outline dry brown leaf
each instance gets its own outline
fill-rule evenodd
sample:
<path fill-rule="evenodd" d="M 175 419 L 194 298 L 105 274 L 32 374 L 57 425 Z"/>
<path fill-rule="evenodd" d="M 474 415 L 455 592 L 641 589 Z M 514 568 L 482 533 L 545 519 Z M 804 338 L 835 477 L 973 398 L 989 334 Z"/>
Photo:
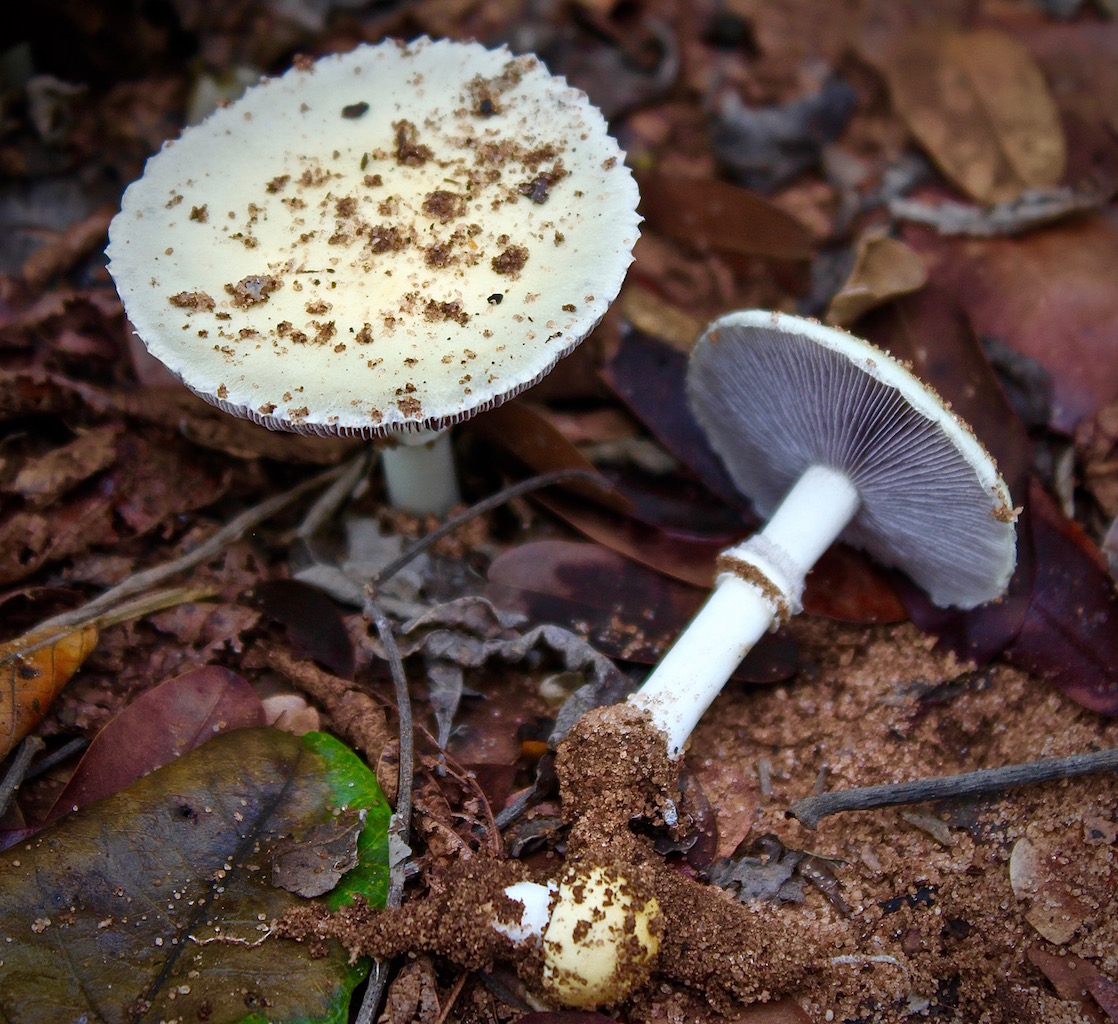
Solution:
<path fill-rule="evenodd" d="M 1059 946 L 1070 941 L 1083 926 L 1090 915 L 1090 910 L 1063 879 L 1059 855 L 1024 838 L 1014 845 L 1009 862 L 1009 877 L 1014 893 L 1019 900 L 1028 900 L 1030 904 L 1024 917 L 1042 937 Z"/>
<path fill-rule="evenodd" d="M 109 223 L 116 210 L 115 205 L 111 208 L 102 207 L 83 220 L 56 235 L 27 259 L 23 266 L 23 276 L 31 291 L 38 291 L 47 285 L 52 278 L 69 270 L 83 259 L 104 246 Z"/>
<path fill-rule="evenodd" d="M 853 324 L 861 315 L 895 297 L 915 291 L 927 282 L 927 272 L 918 254 L 902 241 L 880 233 L 866 233 L 858 239 L 854 265 L 848 278 L 832 299 L 825 320 L 832 325 L 847 327 Z"/>
<path fill-rule="evenodd" d="M 96 646 L 99 634 L 95 626 L 89 625 L 65 634 L 53 641 L 35 649 L 35 645 L 45 638 L 42 632 L 33 630 L 0 646 L 0 761 L 39 723 L 56 696 Z"/>
<path fill-rule="evenodd" d="M 1066 145 L 1059 114 L 1042 74 L 1025 47 L 1009 36 L 990 28 L 975 31 L 915 35 L 899 46 L 882 65 L 895 107 L 917 139 L 948 178 L 976 200 L 991 203 L 1015 199 L 1027 188 L 1054 187 L 1063 175 L 1066 159 Z"/>
<path fill-rule="evenodd" d="M 749 189 L 715 179 L 688 178 L 656 173 L 638 174 L 641 193 L 641 212 L 652 227 L 701 252 L 709 248 L 738 254 L 790 260 L 805 260 L 811 257 L 811 234 L 805 226 L 780 207 Z"/>
<path fill-rule="evenodd" d="M 70 488 L 113 464 L 117 458 L 116 439 L 122 429 L 117 423 L 82 431 L 70 442 L 24 463 L 12 482 L 10 489 L 37 506 L 45 504 Z"/>
<path fill-rule="evenodd" d="M 619 301 L 620 309 L 628 321 L 640 331 L 665 342 L 682 352 L 689 352 L 705 325 L 704 321 L 665 301 L 639 283 L 629 282 L 622 290 Z"/>

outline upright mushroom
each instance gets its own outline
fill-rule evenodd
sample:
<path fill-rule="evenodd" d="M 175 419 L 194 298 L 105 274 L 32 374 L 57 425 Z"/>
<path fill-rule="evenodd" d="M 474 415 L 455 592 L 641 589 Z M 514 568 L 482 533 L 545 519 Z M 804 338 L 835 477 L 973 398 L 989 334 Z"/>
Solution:
<path fill-rule="evenodd" d="M 408 44 L 391 41 L 297 65 L 281 77 L 266 80 L 153 155 L 110 226 L 109 267 L 133 326 L 150 351 L 205 400 L 276 430 L 388 439 L 384 468 L 391 502 L 421 511 L 442 511 L 458 498 L 446 429 L 531 387 L 588 335 L 618 293 L 638 234 L 637 188 L 598 109 L 534 58 L 475 44 L 423 38 Z"/>
<path fill-rule="evenodd" d="M 678 757 L 695 725 L 746 653 L 771 625 L 799 612 L 805 576 L 836 538 L 866 550 L 882 563 L 905 571 L 938 605 L 970 608 L 998 597 L 1008 584 L 1016 559 L 1015 510 L 995 464 L 967 425 L 930 389 L 893 358 L 860 339 L 810 320 L 764 311 L 728 313 L 710 324 L 692 351 L 686 386 L 692 410 L 737 486 L 769 520 L 761 531 L 720 555 L 715 591 L 632 699 L 667 736 L 670 756 Z"/>

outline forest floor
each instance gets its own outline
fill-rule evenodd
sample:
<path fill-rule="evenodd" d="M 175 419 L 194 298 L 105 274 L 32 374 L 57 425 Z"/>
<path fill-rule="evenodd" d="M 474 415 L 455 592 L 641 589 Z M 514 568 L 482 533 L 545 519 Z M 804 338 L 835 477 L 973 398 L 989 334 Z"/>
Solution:
<path fill-rule="evenodd" d="M 218 690 L 250 686 L 237 722 L 331 731 L 362 753 L 392 800 L 398 795 L 399 717 L 386 652 L 363 607 L 361 584 L 440 522 L 388 508 L 377 468 L 331 506 L 314 504 L 329 481 L 296 490 L 318 473 L 355 464 L 357 441 L 275 434 L 204 404 L 171 379 L 132 336 L 102 254 L 122 191 L 164 141 L 242 82 L 385 36 L 470 38 L 537 53 L 602 109 L 641 187 L 642 234 L 622 293 L 593 335 L 528 394 L 455 428 L 464 506 L 537 474 L 585 469 L 612 489 L 576 482 L 517 496 L 466 521 L 377 589 L 401 646 L 418 728 L 407 902 L 421 899 L 453 865 L 472 858 L 514 859 L 543 874 L 562 861 L 574 808 L 560 805 L 554 774 L 557 717 L 587 682 L 592 703 L 613 701 L 642 678 L 702 600 L 718 552 L 757 524 L 689 418 L 682 388 L 688 349 L 710 318 L 736 308 L 780 308 L 847 327 L 907 360 L 976 428 L 1019 504 L 1018 570 L 1007 596 L 993 607 L 948 615 L 855 551 L 834 550 L 810 578 L 804 613 L 762 644 L 698 724 L 683 765 L 690 835 L 640 834 L 683 877 L 716 883 L 750 920 L 774 985 L 742 1001 L 662 972 L 609 1014 L 615 1021 L 780 1024 L 877 1021 L 1118 1022 L 1118 775 L 1104 772 L 970 796 L 836 813 L 809 828 L 787 813 L 793 801 L 828 791 L 930 778 L 1118 747 L 1118 289 L 1118 62 L 1112 5 L 989 1 L 827 3 L 822 0 L 577 0 L 532 4 L 501 0 L 395 3 L 172 0 L 115 13 L 77 0 L 44 0 L 18 13 L 0 60 L 0 604 L 7 639 L 218 538 L 214 552 L 160 583 L 177 588 L 159 610 L 137 608 L 53 648 L 46 690 L 21 689 L 19 652 L 3 647 L 5 757 L 29 731 L 64 758 L 30 774 L 0 823 L 8 841 L 31 834 L 74 780 L 80 750 L 137 699 L 187 672 Z M 467 972 L 442 948 L 410 960 L 388 985 L 387 1024 L 586 1020 L 551 1009 L 505 965 Z M 86 766 L 123 782 L 164 763 L 157 701 L 133 767 Z M 229 528 L 245 510 L 288 492 L 293 501 L 240 531 Z M 562 627 L 543 641 L 520 639 L 544 623 Z"/>

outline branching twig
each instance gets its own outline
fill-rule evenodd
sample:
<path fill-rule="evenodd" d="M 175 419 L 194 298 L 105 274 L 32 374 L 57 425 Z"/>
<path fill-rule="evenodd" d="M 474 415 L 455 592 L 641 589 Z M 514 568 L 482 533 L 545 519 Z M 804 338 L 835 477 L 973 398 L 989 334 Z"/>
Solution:
<path fill-rule="evenodd" d="M 561 470 L 528 479 L 509 486 L 471 506 L 413 544 L 375 574 L 366 586 L 363 614 L 376 626 L 394 681 L 400 726 L 399 780 L 394 821 L 397 836 L 407 845 L 411 813 L 411 791 L 414 774 L 414 732 L 409 693 L 402 662 L 390 622 L 376 599 L 377 588 L 438 541 L 478 516 L 493 510 L 520 496 L 545 487 L 578 479 L 601 485 L 602 478 L 587 470 Z M 375 959 L 363 1000 L 356 1019 L 357 1024 L 371 1024 L 381 1003 L 388 972 L 388 963 Z M 402 902 L 403 872 L 392 871 L 385 906 L 396 907 Z"/>
<path fill-rule="evenodd" d="M 1096 772 L 1118 770 L 1118 747 L 1091 753 L 1044 759 L 948 776 L 829 792 L 796 801 L 789 806 L 786 815 L 796 817 L 805 827 L 814 829 L 821 818 L 840 811 L 872 809 L 878 807 L 989 793 L 1002 789 L 1073 777 Z"/>
<path fill-rule="evenodd" d="M 135 573 L 98 597 L 77 608 L 45 621 L 36 630 L 58 630 L 58 636 L 79 624 L 91 622 L 100 615 L 109 611 L 125 600 L 150 589 L 170 578 L 210 559 L 241 538 L 245 533 L 279 512 L 305 494 L 331 482 L 344 474 L 349 467 L 342 465 L 304 481 L 285 492 L 274 496 L 243 512 L 194 549 L 176 559 Z"/>
<path fill-rule="evenodd" d="M 397 573 L 416 557 L 442 538 L 478 516 L 493 510 L 520 496 L 559 483 L 569 482 L 580 479 L 605 487 L 603 479 L 595 473 L 585 470 L 559 470 L 524 480 L 503 489 L 469 507 L 414 543 L 375 574 L 369 584 L 374 594 L 379 586 Z"/>
<path fill-rule="evenodd" d="M 312 505 L 298 526 L 280 540 L 281 544 L 289 543 L 295 539 L 309 539 L 328 521 L 334 516 L 338 509 L 353 493 L 363 478 L 367 476 L 376 453 L 374 449 L 368 448 L 360 457 L 352 459 L 345 469 Z"/>
<path fill-rule="evenodd" d="M 414 771 L 414 729 L 409 691 L 402 661 L 391 625 L 384 611 L 375 599 L 371 583 L 366 589 L 363 612 L 366 619 L 375 625 L 389 665 L 395 689 L 400 732 L 397 795 L 392 830 L 404 846 L 409 843 Z M 388 972 L 387 962 L 375 959 L 365 994 L 357 1016 L 357 1024 L 371 1024 L 381 1003 Z M 386 907 L 393 908 L 401 906 L 403 891 L 403 873 L 393 865 L 390 871 Z"/>
<path fill-rule="evenodd" d="M 32 758 L 45 747 L 44 741 L 36 736 L 28 736 L 21 744 L 13 758 L 8 770 L 0 782 L 0 816 L 4 815 L 10 801 L 26 776 Z"/>

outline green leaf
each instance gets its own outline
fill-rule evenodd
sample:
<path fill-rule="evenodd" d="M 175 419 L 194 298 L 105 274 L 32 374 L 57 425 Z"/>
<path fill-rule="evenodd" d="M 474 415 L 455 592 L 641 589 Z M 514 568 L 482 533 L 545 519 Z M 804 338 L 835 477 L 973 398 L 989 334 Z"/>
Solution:
<path fill-rule="evenodd" d="M 311 958 L 307 946 L 270 935 L 270 923 L 304 899 L 272 884 L 273 860 L 308 844 L 307 836 L 344 831 L 364 816 L 364 827 L 356 844 L 356 865 L 328 897 L 332 908 L 363 894 L 373 905 L 383 905 L 387 888 L 387 827 L 390 812 L 371 772 L 347 747 L 323 733 L 297 737 L 266 728 L 227 732 L 117 794 L 90 805 L 0 856 L 0 1022 L 24 1024 L 71 1021 L 128 1022 L 346 1022 L 351 991 L 364 975 L 368 965 L 350 965 L 346 951 L 330 942 L 323 957 Z"/>

